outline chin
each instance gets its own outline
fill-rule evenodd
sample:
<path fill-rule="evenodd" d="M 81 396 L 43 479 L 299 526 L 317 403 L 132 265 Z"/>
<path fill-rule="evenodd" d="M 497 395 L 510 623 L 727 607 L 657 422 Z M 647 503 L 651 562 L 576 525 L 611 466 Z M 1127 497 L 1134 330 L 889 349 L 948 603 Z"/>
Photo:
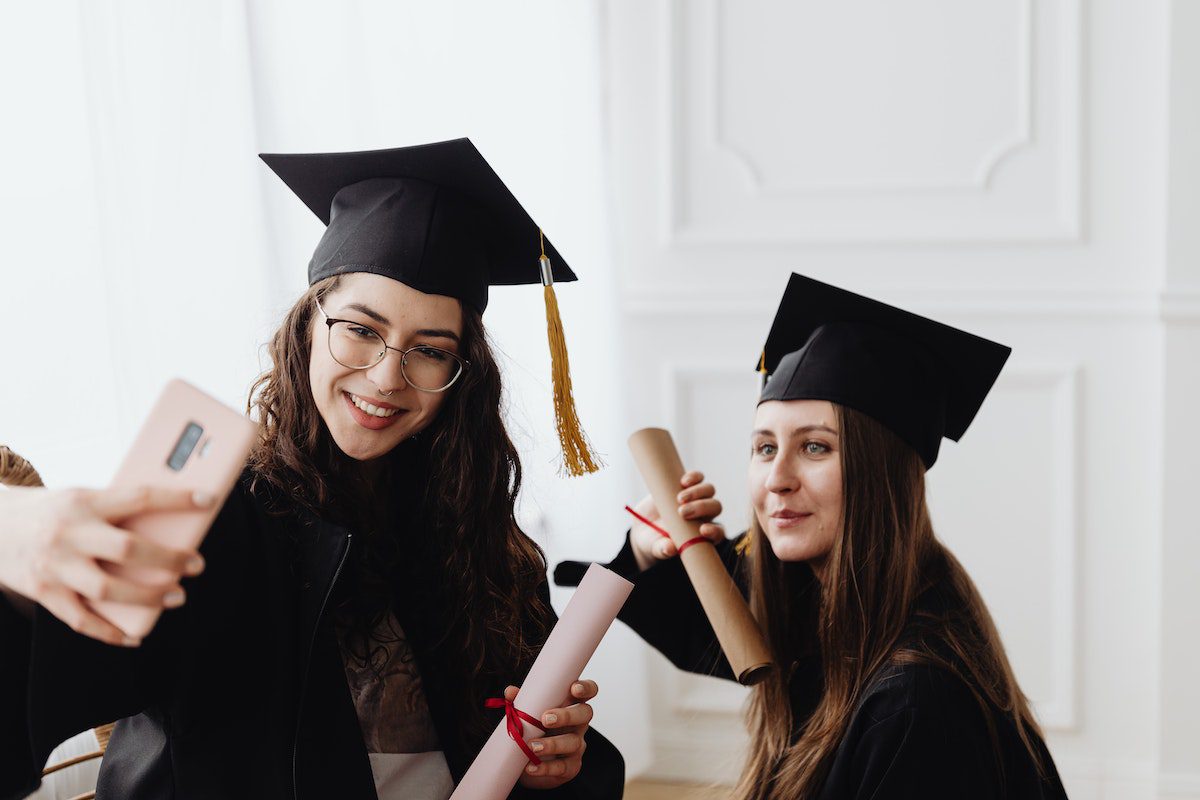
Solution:
<path fill-rule="evenodd" d="M 367 462 L 385 456 L 413 435 L 416 431 L 394 429 L 386 431 L 386 437 L 380 434 L 362 431 L 331 431 L 331 438 L 338 449 L 346 456 L 356 461 Z"/>
<path fill-rule="evenodd" d="M 821 558 L 828 555 L 830 548 L 823 546 L 818 542 L 813 541 L 811 534 L 795 532 L 776 532 L 767 534 L 767 538 L 776 557 L 782 562 L 792 562 L 809 561 L 816 558 Z"/>

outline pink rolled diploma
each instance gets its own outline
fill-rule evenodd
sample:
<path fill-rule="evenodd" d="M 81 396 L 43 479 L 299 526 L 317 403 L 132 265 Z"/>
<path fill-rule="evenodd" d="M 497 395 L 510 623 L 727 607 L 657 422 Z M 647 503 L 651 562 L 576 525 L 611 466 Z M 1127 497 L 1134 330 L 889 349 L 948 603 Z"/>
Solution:
<path fill-rule="evenodd" d="M 549 709 L 557 707 L 570 697 L 570 686 L 577 680 L 632 590 L 633 584 L 604 567 L 593 563 L 586 573 L 531 668 L 514 702 L 516 708 L 536 718 Z M 528 764 L 526 756 L 508 734 L 506 722 L 502 719 L 451 796 L 451 800 L 505 800 Z M 522 720 L 523 736 L 526 741 L 542 735 L 544 731 Z"/>

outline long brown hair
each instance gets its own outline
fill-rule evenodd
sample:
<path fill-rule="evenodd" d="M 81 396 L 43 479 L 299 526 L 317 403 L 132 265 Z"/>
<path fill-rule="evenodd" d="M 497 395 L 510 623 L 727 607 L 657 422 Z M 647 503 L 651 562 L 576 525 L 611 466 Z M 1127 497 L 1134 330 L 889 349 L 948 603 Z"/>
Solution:
<path fill-rule="evenodd" d="M 519 457 L 501 418 L 502 381 L 479 313 L 463 305 L 463 354 L 471 364 L 454 386 L 431 426 L 395 450 L 415 451 L 421 473 L 395 476 L 412 490 L 417 509 L 402 509 L 413 529 L 402 536 L 377 508 L 388 487 L 363 487 L 358 464 L 339 451 L 317 410 L 309 383 L 309 359 L 316 301 L 336 290 L 341 278 L 334 276 L 311 286 L 286 315 L 268 347 L 272 365 L 252 386 L 248 406 L 262 421 L 263 433 L 249 460 L 255 483 L 263 481 L 296 506 L 368 528 L 366 546 L 358 548 L 356 596 L 349 599 L 359 640 L 364 641 L 387 612 L 398 580 L 429 580 L 434 605 L 424 610 L 435 617 L 436 639 L 428 643 L 447 684 L 455 687 L 456 714 L 464 744 L 485 738 L 496 723 L 483 713 L 484 695 L 520 681 L 548 631 L 552 612 L 537 594 L 545 575 L 545 554 L 518 527 L 513 510 L 523 477 Z M 375 652 L 367 645 L 363 657 L 368 661 Z"/>
<path fill-rule="evenodd" d="M 822 693 L 807 718 L 795 719 L 789 696 L 790 669 L 778 671 L 753 689 L 749 711 L 750 753 L 733 795 L 740 800 L 796 800 L 815 796 L 822 786 L 834 755 L 872 678 L 885 666 L 926 663 L 951 671 L 963 680 L 982 709 L 995 744 L 993 708 L 1009 718 L 1038 766 L 1042 760 L 1033 739 L 1041 733 L 1015 678 L 988 610 L 966 571 L 935 536 L 925 497 L 924 468 L 917 453 L 874 418 L 834 403 L 840 428 L 843 501 L 841 533 L 835 540 L 818 588 L 806 564 L 780 562 L 753 519 L 748 559 L 751 607 L 780 666 L 818 659 Z M 918 609 L 918 597 L 928 590 L 940 593 L 936 610 Z"/>

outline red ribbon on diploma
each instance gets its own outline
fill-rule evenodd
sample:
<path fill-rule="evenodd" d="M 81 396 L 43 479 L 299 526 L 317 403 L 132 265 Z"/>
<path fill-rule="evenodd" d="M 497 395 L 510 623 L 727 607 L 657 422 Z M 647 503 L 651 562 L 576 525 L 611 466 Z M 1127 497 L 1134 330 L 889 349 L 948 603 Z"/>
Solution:
<path fill-rule="evenodd" d="M 647 525 L 664 537 L 671 539 L 670 535 L 660 527 L 634 510 L 634 509 L 627 505 L 623 508 L 641 522 Z M 678 549 L 680 556 L 689 547 L 695 544 L 708 541 L 704 536 L 696 536 L 683 543 Z"/>
<path fill-rule="evenodd" d="M 516 708 L 512 701 L 502 698 L 490 698 L 485 701 L 485 708 L 504 708 L 507 726 L 507 732 L 533 765 L 541 765 L 541 761 L 528 746 L 523 737 L 522 720 L 541 729 L 541 724 L 539 720 Z"/>

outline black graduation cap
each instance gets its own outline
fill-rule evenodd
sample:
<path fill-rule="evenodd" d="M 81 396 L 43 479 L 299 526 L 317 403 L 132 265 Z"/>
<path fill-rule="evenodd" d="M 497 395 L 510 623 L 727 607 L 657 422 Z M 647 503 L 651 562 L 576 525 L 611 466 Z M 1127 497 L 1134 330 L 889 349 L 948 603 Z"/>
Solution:
<path fill-rule="evenodd" d="M 519 202 L 467 137 L 454 140 L 392 149 L 340 153 L 263 154 L 259 156 L 328 227 L 309 264 L 309 285 L 340 272 L 370 272 L 393 278 L 421 291 L 459 298 L 482 313 L 487 305 L 488 286 L 543 283 L 539 262 L 543 240 L 554 282 L 573 281 L 577 278 Z"/>
<path fill-rule="evenodd" d="M 972 422 L 1012 350 L 1008 347 L 878 301 L 793 273 L 782 298 L 758 367 L 769 375 L 759 400 L 822 399 L 851 407 L 880 421 L 917 451 L 928 470 L 935 462 L 943 435 L 957 442 Z"/>
<path fill-rule="evenodd" d="M 367 272 L 389 277 L 423 292 L 457 298 L 481 313 L 486 309 L 489 285 L 543 284 L 553 372 L 556 423 L 566 471 L 574 476 L 598 470 L 600 462 L 583 432 L 575 409 L 564 333 L 552 284 L 577 278 L 540 229 L 468 138 L 454 140 L 390 149 L 341 153 L 263 154 L 259 156 L 327 226 L 308 267 L 309 285 L 336 274 Z"/>

